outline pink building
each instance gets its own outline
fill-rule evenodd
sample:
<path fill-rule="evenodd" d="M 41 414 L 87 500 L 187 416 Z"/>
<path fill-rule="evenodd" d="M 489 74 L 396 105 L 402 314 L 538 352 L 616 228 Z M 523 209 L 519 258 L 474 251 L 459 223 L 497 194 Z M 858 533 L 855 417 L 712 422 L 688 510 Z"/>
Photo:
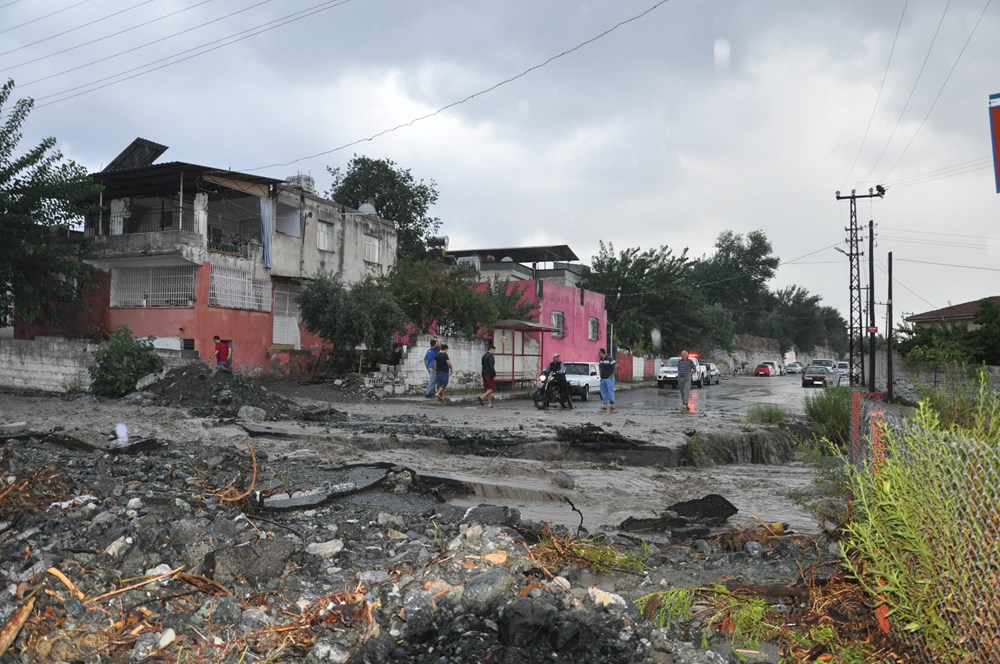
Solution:
<path fill-rule="evenodd" d="M 523 291 L 527 300 L 538 304 L 536 319 L 528 321 L 497 321 L 494 335 L 499 380 L 516 383 L 532 380 L 551 359 L 553 353 L 560 353 L 562 361 L 595 361 L 599 348 L 608 347 L 605 295 L 583 289 L 580 285 L 580 265 L 569 263 L 579 259 L 567 245 L 552 246 L 481 249 L 449 251 L 448 255 L 476 270 L 484 282 L 497 278 L 510 280 L 512 287 Z"/>

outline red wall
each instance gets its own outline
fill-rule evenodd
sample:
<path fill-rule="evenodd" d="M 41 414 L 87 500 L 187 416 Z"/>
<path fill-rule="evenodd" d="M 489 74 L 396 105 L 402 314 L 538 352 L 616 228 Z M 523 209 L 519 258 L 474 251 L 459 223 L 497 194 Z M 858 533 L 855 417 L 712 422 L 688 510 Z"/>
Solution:
<path fill-rule="evenodd" d="M 539 322 L 548 325 L 552 324 L 552 311 L 561 311 L 564 315 L 564 337 L 553 337 L 551 333 L 541 333 L 541 354 L 544 364 L 549 361 L 553 353 L 559 352 L 563 361 L 598 361 L 598 349 L 607 348 L 605 298 L 603 294 L 583 290 L 579 288 L 550 282 L 543 282 Z M 588 340 L 588 319 L 592 317 L 598 319 L 598 340 Z M 526 293 L 529 300 L 536 302 L 534 281 L 530 281 L 531 286 Z"/>

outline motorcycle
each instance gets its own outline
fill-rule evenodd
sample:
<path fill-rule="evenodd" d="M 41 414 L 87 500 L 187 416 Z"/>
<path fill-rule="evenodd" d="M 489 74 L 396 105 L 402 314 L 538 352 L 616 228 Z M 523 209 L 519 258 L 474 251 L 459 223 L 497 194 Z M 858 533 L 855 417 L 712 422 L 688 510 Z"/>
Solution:
<path fill-rule="evenodd" d="M 541 409 L 545 409 L 557 402 L 562 408 L 570 407 L 573 405 L 569 401 L 569 397 L 562 394 L 559 382 L 555 374 L 546 368 L 538 378 L 535 391 L 532 396 L 536 408 Z"/>

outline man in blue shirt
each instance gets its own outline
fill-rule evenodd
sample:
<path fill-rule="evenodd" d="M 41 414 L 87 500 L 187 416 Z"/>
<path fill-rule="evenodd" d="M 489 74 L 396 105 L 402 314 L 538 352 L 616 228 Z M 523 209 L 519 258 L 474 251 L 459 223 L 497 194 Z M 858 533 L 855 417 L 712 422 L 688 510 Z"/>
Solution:
<path fill-rule="evenodd" d="M 602 403 L 602 410 L 615 411 L 615 378 L 616 360 L 606 353 L 605 349 L 601 348 L 598 353 L 599 359 L 600 392 Z"/>
<path fill-rule="evenodd" d="M 428 381 L 425 393 L 425 398 L 432 398 L 435 396 L 437 384 L 436 357 L 440 350 L 437 339 L 432 339 L 430 348 L 426 352 L 424 358 L 424 364 L 428 372 Z"/>

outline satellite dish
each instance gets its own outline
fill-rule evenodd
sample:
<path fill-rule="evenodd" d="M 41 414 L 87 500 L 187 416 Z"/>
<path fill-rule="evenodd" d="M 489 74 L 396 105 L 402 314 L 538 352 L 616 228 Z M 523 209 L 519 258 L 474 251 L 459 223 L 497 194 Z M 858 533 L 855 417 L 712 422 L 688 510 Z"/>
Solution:
<path fill-rule="evenodd" d="M 504 256 L 501 260 L 500 262 L 505 263 L 510 263 L 514 262 L 512 258 L 509 256 Z"/>
<path fill-rule="evenodd" d="M 359 208 L 359 212 L 366 214 L 377 214 L 377 210 L 373 204 L 369 202 L 366 202 L 361 204 Z"/>

